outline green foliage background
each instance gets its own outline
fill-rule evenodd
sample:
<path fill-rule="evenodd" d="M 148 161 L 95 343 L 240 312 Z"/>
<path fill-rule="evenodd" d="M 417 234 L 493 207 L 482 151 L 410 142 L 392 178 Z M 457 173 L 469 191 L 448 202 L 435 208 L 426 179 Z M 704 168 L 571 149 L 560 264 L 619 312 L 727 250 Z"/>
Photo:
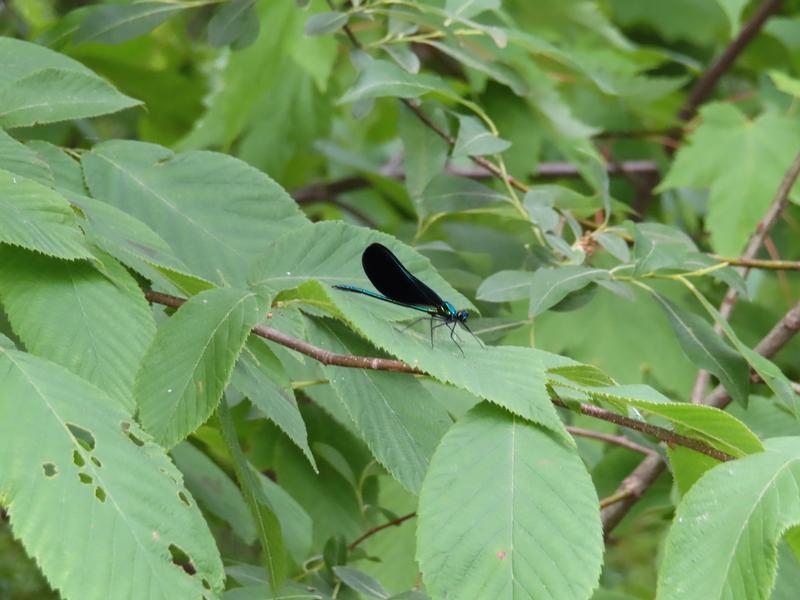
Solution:
<path fill-rule="evenodd" d="M 800 2 L 733 0 L 420 0 L 158 0 L 94 3 L 47 0 L 12 0 L 0 6 L 0 571 L 1 598 L 526 598 L 794 598 L 800 582 L 800 363 L 800 279 L 800 118 Z M 456 346 L 442 327 L 432 348 L 423 324 L 401 332 L 410 310 L 332 289 L 333 283 L 369 287 L 359 256 L 374 241 L 390 247 L 413 273 L 462 310 L 486 348 L 462 331 Z M 636 495 L 625 484 L 643 456 L 652 476 Z M 755 232 L 767 234 L 754 253 L 745 249 Z M 729 319 L 723 297 L 740 297 Z M 698 368 L 711 374 L 697 386 Z"/>

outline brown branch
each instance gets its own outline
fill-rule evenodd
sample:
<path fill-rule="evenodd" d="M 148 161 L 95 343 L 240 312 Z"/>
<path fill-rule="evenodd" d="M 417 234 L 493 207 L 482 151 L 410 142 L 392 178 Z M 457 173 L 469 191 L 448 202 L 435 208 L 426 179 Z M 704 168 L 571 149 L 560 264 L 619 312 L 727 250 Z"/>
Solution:
<path fill-rule="evenodd" d="M 680 445 L 711 457 L 723 462 L 732 460 L 734 457 L 711 446 L 703 441 L 678 434 L 670 430 L 635 419 L 589 404 L 581 403 L 578 410 L 583 414 L 617 424 L 652 436 L 670 445 Z M 571 408 L 566 403 L 556 398 L 551 400 L 555 405 L 565 408 Z"/>
<path fill-rule="evenodd" d="M 636 443 L 624 437 L 573 426 L 566 426 L 567 431 L 574 436 L 583 437 L 596 440 L 615 445 L 649 456 L 651 454 L 657 453 L 651 449 Z"/>
<path fill-rule="evenodd" d="M 608 502 L 601 512 L 601 517 L 606 537 L 624 517 L 635 503 L 657 479 L 666 468 L 666 464 L 659 455 L 655 454 L 647 457 L 625 478 L 615 494 L 611 498 L 620 500 L 615 502 Z"/>
<path fill-rule="evenodd" d="M 386 523 L 372 528 L 370 529 L 350 544 L 349 544 L 348 549 L 352 551 L 361 543 L 373 535 L 387 528 L 400 525 L 404 522 L 416 516 L 417 512 L 411 512 Z"/>
<path fill-rule="evenodd" d="M 328 351 L 293 337 L 273 328 L 261 325 L 252 328 L 252 333 L 265 339 L 275 342 L 312 358 L 325 365 L 333 365 L 345 367 L 408 373 L 415 374 L 423 374 L 423 372 L 399 360 L 373 357 L 365 357 L 341 354 Z M 147 289 L 145 296 L 149 301 L 177 308 L 187 300 Z"/>
<path fill-rule="evenodd" d="M 366 178 L 359 176 L 351 176 L 325 183 L 316 182 L 295 190 L 291 195 L 300 204 L 328 201 L 336 195 L 366 188 L 371 184 Z M 642 159 L 614 162 L 606 165 L 609 175 L 634 175 L 657 176 L 661 173 L 655 161 Z M 581 177 L 581 173 L 572 163 L 554 161 L 540 163 L 534 175 L 535 179 L 552 179 Z M 475 179 L 483 179 L 494 177 L 493 173 L 480 166 L 466 168 L 448 164 L 445 170 L 447 174 Z M 405 179 L 405 172 L 395 164 L 388 164 L 379 170 L 381 175 L 398 179 Z M 343 209 L 352 211 L 352 207 L 343 207 Z"/>
<path fill-rule="evenodd" d="M 708 98 L 719 80 L 730 68 L 741 53 L 757 34 L 768 18 L 777 11 L 781 4 L 781 0 L 765 0 L 753 14 L 749 21 L 744 25 L 736 38 L 730 43 L 716 60 L 695 83 L 678 114 L 678 119 L 685 122 L 691 120 L 695 115 L 699 106 Z M 674 130 L 670 136 L 674 139 L 680 139 L 680 137 L 674 137 Z"/>
<path fill-rule="evenodd" d="M 603 511 L 602 517 L 606 533 L 612 530 L 649 486 L 658 476 L 665 469 L 666 465 L 660 456 L 655 457 L 651 456 L 642 461 L 623 482 L 613 497 L 623 493 L 627 488 L 635 491 L 629 496 L 625 496 L 624 501 L 618 502 Z M 768 358 L 773 356 L 790 341 L 792 337 L 800 331 L 800 302 L 798 302 L 772 329 L 756 346 L 753 350 Z M 704 400 L 703 404 L 722 409 L 728 405 L 732 400 L 722 385 L 718 385 Z M 798 390 L 793 384 L 793 389 Z"/>
<path fill-rule="evenodd" d="M 426 374 L 421 370 L 398 360 L 373 357 L 368 357 L 340 354 L 328 351 L 269 327 L 258 325 L 251 330 L 253 334 L 277 343 L 306 355 L 326 365 L 417 374 Z M 584 414 L 651 435 L 662 441 L 683 446 L 723 461 L 729 460 L 733 457 L 716 449 L 702 441 L 677 434 L 667 429 L 634 419 L 592 405 L 580 404 L 580 411 Z M 186 302 L 186 299 L 146 289 L 145 296 L 151 302 L 177 308 Z M 555 405 L 568 408 L 560 399 L 552 399 Z"/>
<path fill-rule="evenodd" d="M 770 260 L 740 257 L 740 258 L 727 257 L 716 255 L 710 255 L 711 257 L 734 266 L 745 267 L 749 269 L 774 270 L 783 271 L 790 270 L 788 271 L 796 270 L 800 271 L 800 261 L 776 260 Z"/>

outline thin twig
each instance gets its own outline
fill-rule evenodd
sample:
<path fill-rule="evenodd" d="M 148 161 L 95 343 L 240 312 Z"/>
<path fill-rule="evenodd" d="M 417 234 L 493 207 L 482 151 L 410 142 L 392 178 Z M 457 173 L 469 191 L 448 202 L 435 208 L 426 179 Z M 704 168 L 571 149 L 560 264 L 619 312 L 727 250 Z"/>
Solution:
<path fill-rule="evenodd" d="M 608 506 L 604 507 L 600 513 L 606 537 L 628 512 L 635 503 L 657 479 L 666 468 L 666 464 L 662 459 L 660 455 L 656 454 L 647 457 L 625 478 L 619 488 L 610 498 L 619 498 L 614 502 L 608 502 Z"/>
<path fill-rule="evenodd" d="M 340 354 L 328 351 L 269 327 L 258 325 L 252 329 L 252 333 L 297 351 L 326 365 L 417 374 L 426 374 L 422 370 L 395 359 L 368 357 Z M 634 419 L 589 404 L 582 404 L 578 407 L 581 413 L 619 425 L 645 433 L 670 444 L 681 445 L 724 462 L 733 458 L 700 440 L 683 436 L 667 429 Z M 146 289 L 145 296 L 149 301 L 176 308 L 185 303 L 186 299 Z M 552 402 L 558 406 L 569 408 L 566 404 L 556 397 Z"/>
<path fill-rule="evenodd" d="M 373 535 L 387 528 L 400 525 L 404 522 L 416 516 L 417 512 L 411 512 L 386 523 L 372 528 L 370 529 L 350 544 L 349 544 L 348 549 L 352 551 L 360 544 Z"/>
<path fill-rule="evenodd" d="M 700 440 L 681 435 L 667 429 L 653 425 L 649 423 L 635 419 L 589 404 L 581 403 L 578 410 L 583 414 L 617 424 L 652 436 L 671 445 L 680 445 L 711 457 L 723 462 L 733 460 L 733 456 L 719 450 Z M 551 400 L 554 404 L 563 408 L 571 408 L 558 398 Z"/>
<path fill-rule="evenodd" d="M 783 271 L 790 270 L 788 271 L 796 270 L 800 271 L 800 261 L 778 260 L 771 260 L 740 257 L 741 258 L 727 257 L 716 255 L 710 255 L 711 257 L 726 263 L 732 266 L 745 267 L 749 269 L 774 270 Z"/>
<path fill-rule="evenodd" d="M 719 80 L 730 68 L 736 59 L 749 43 L 757 34 L 766 21 L 781 6 L 781 0 L 766 0 L 758 8 L 747 23 L 741 29 L 738 36 L 727 46 L 723 52 L 695 83 L 677 117 L 684 122 L 691 120 L 695 115 L 699 106 L 708 98 Z"/>
<path fill-rule="evenodd" d="M 567 431 L 574 436 L 589 438 L 626 448 L 633 451 L 643 454 L 647 456 L 656 452 L 651 449 L 636 443 L 622 436 L 615 435 L 582 428 L 573 426 L 566 426 Z"/>

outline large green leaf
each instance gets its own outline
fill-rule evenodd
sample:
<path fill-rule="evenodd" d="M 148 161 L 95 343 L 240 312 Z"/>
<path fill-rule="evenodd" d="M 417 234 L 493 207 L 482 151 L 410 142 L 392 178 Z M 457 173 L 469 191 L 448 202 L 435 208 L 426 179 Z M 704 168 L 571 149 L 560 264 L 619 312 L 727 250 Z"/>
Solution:
<path fill-rule="evenodd" d="M 81 224 L 89 240 L 116 258 L 127 266 L 167 291 L 176 291 L 181 294 L 192 295 L 214 286 L 209 281 L 189 273 L 189 269 L 173 252 L 168 243 L 141 221 L 112 205 L 81 195 L 70 195 L 71 203 L 81 209 L 82 215 Z"/>
<path fill-rule="evenodd" d="M 140 362 L 155 333 L 155 325 L 151 311 L 136 282 L 125 269 L 112 258 L 102 254 L 102 273 L 85 262 L 65 262 L 7 246 L 0 246 L 0 299 L 14 330 L 30 352 L 62 365 L 96 385 L 117 401 L 132 415 L 135 409 L 133 390 L 134 379 Z"/>
<path fill-rule="evenodd" d="M 359 75 L 353 85 L 340 100 L 340 103 L 349 103 L 367 99 L 383 97 L 416 98 L 429 93 L 438 93 L 446 95 L 454 94 L 439 77 L 431 75 L 415 74 L 409 73 L 395 64 L 387 61 L 373 59 Z"/>
<path fill-rule="evenodd" d="M 183 474 L 186 486 L 203 508 L 228 523 L 235 534 L 246 544 L 253 544 L 257 538 L 255 524 L 240 491 L 227 474 L 200 450 L 188 442 L 182 442 L 169 451 L 175 464 Z"/>
<path fill-rule="evenodd" d="M 685 310 L 657 294 L 656 298 L 664 310 L 683 350 L 691 361 L 700 368 L 707 370 L 718 378 L 733 399 L 746 406 L 749 392 L 749 369 L 747 363 L 742 356 L 727 345 L 705 320 L 696 315 Z"/>
<path fill-rule="evenodd" d="M 688 143 L 682 147 L 659 189 L 663 190 L 681 187 L 710 188 L 707 223 L 714 249 L 721 254 L 735 256 L 740 252 L 772 200 L 784 174 L 797 152 L 797 142 L 800 137 L 800 124 L 797 120 L 768 111 L 752 121 L 734 105 L 716 103 L 705 106 L 700 112 L 702 123 L 688 138 Z"/>
<path fill-rule="evenodd" d="M 28 354 L 0 348 L 0 456 L 4 457 L 0 477 L 0 497 L 9 514 L 13 530 L 50 582 L 66 598 L 99 599 L 145 596 L 149 598 L 206 598 L 223 587 L 223 569 L 215 543 L 193 499 L 183 486 L 181 476 L 166 455 L 118 404 L 96 387 L 59 366 Z M 185 554 L 196 572 L 192 576 L 172 562 L 173 556 Z M 80 552 L 76 552 L 76 540 L 80 540 Z"/>
<path fill-rule="evenodd" d="M 315 470 L 316 464 L 308 443 L 306 428 L 299 411 L 289 378 L 280 362 L 264 341 L 251 335 L 235 367 L 232 378 L 233 386 L 248 397 L 253 404 L 268 418 L 274 422 L 303 452 Z"/>
<path fill-rule="evenodd" d="M 76 222 L 76 217 L 67 201 L 59 194 L 51 189 L 33 180 L 0 169 L 0 241 L 52 256 L 67 259 L 91 258 L 92 255 Z"/>
<path fill-rule="evenodd" d="M 91 42 L 95 43 L 118 44 L 139 36 L 144 35 L 174 15 L 188 8 L 188 6 L 169 1 L 147 1 L 128 4 L 107 4 L 92 7 L 91 11 L 83 20 L 72 38 L 73 43 Z"/>
<path fill-rule="evenodd" d="M 355 328 L 374 344 L 410 364 L 421 368 L 437 379 L 463 388 L 478 396 L 504 406 L 513 412 L 543 425 L 568 437 L 553 406 L 543 395 L 545 361 L 549 360 L 549 354 L 527 348 L 507 346 L 482 348 L 459 328 L 463 354 L 449 338 L 449 332 L 441 328 L 435 347 L 431 347 L 428 332 L 398 331 L 393 322 L 417 318 L 419 314 L 408 309 L 370 299 L 363 296 L 327 288 L 333 284 L 348 284 L 364 287 L 370 286 L 361 268 L 361 253 L 371 242 L 379 241 L 391 248 L 410 271 L 459 308 L 468 306 L 467 301 L 434 272 L 427 261 L 389 236 L 376 232 L 339 223 L 315 224 L 276 241 L 254 272 L 252 279 L 253 285 L 271 293 L 296 287 L 309 280 L 315 280 L 327 286 L 313 300 L 327 297 Z M 495 373 L 504 373 L 502 378 L 495 377 Z"/>
<path fill-rule="evenodd" d="M 11 128 L 96 116 L 115 112 L 140 104 L 140 102 L 122 94 L 104 80 L 76 61 L 41 46 L 3 36 L 0 40 L 0 118 L 0 127 Z"/>
<path fill-rule="evenodd" d="M 766 443 L 767 451 L 717 466 L 695 484 L 679 505 L 674 523 L 667 538 L 658 583 L 658 597 L 666 600 L 687 598 L 749 600 L 768 599 L 775 579 L 777 560 L 777 545 L 786 530 L 800 523 L 800 439 L 794 437 L 772 439 Z"/>
<path fill-rule="evenodd" d="M 264 174 L 229 156 L 207 152 L 189 152 L 177 155 L 162 146 L 118 140 L 97 145 L 83 157 L 84 170 L 92 195 L 125 211 L 146 224 L 169 243 L 176 255 L 196 274 L 218 283 L 241 286 L 254 259 L 264 252 L 271 241 L 283 233 L 308 223 L 294 202 L 282 188 Z"/>
<path fill-rule="evenodd" d="M 228 288 L 209 290 L 191 298 L 169 319 L 159 329 L 143 360 L 136 379 L 135 392 L 141 424 L 167 449 L 176 444 L 203 423 L 215 409 L 228 382 L 236 360 L 252 328 L 258 321 L 264 309 L 254 293 Z"/>
<path fill-rule="evenodd" d="M 474 408 L 447 433 L 434 456 L 420 496 L 417 555 L 427 589 L 435 598 L 484 599 L 527 598 L 567 600 L 588 598 L 598 583 L 603 551 L 602 535 L 596 491 L 579 456 L 550 433 L 499 408 L 483 403 Z"/>
<path fill-rule="evenodd" d="M 331 384 L 361 437 L 368 445 L 378 461 L 409 491 L 418 494 L 431 457 L 442 436 L 452 423 L 447 413 L 422 384 L 410 375 L 329 366 L 325 369 Z M 319 345 L 340 353 L 363 354 L 368 351 L 365 344 L 351 343 L 338 329 L 321 322 L 315 329 L 312 340 Z"/>
<path fill-rule="evenodd" d="M 5 132 L 0 129 L 0 164 L 6 170 L 10 172 L 38 182 L 49 187 L 54 187 L 54 180 L 53 175 L 47 163 L 40 158 L 35 151 L 27 147 L 13 138 Z"/>

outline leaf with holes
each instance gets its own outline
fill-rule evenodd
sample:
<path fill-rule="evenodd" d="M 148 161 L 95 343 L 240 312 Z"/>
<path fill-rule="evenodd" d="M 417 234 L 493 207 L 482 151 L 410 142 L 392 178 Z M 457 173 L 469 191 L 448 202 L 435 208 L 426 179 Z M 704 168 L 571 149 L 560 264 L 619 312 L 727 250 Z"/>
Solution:
<path fill-rule="evenodd" d="M 777 564 L 777 545 L 787 530 L 800 524 L 800 445 L 797 437 L 771 439 L 766 442 L 766 451 L 717 466 L 705 474 L 684 497 L 678 507 L 676 517 L 666 540 L 663 559 L 659 573 L 657 597 L 666 600 L 692 598 L 749 600 L 768 599 L 774 584 Z"/>
<path fill-rule="evenodd" d="M 451 597 L 465 600 L 491 598 L 495 599 L 528 598 L 564 600 L 588 598 L 598 583 L 603 551 L 602 530 L 595 488 L 579 456 L 550 432 L 486 403 L 474 408 L 447 433 L 434 456 L 420 495 L 417 554 L 426 588 L 433 597 Z"/>
<path fill-rule="evenodd" d="M 143 360 L 136 379 L 135 392 L 141 424 L 165 447 L 172 447 L 206 421 L 216 407 L 229 380 L 236 360 L 243 347 L 251 328 L 258 322 L 265 308 L 253 293 L 235 289 L 219 289 L 207 290 L 191 298 L 169 319 L 159 329 Z"/>
<path fill-rule="evenodd" d="M 131 414 L 135 411 L 133 385 L 138 366 L 155 334 L 155 324 L 152 313 L 137 283 L 125 269 L 111 257 L 98 253 L 102 271 L 97 270 L 85 262 L 66 262 L 8 246 L 0 246 L 0 299 L 13 329 L 24 343 L 27 350 L 64 366 L 104 390 Z M 112 331 L 125 332 L 125 335 L 112 335 Z"/>
<path fill-rule="evenodd" d="M 0 470 L 0 495 L 9 515 L 12 530 L 56 590 L 65 598 L 101 599 L 138 596 L 145 589 L 149 598 L 168 600 L 176 598 L 206 598 L 222 590 L 224 577 L 220 557 L 208 527 L 190 494 L 183 487 L 181 475 L 166 455 L 115 401 L 91 384 L 54 363 L 22 352 L 0 348 L 0 456 L 15 457 Z M 183 556 L 187 571 L 172 563 Z M 75 540 L 81 540 L 81 552 L 75 552 Z"/>

